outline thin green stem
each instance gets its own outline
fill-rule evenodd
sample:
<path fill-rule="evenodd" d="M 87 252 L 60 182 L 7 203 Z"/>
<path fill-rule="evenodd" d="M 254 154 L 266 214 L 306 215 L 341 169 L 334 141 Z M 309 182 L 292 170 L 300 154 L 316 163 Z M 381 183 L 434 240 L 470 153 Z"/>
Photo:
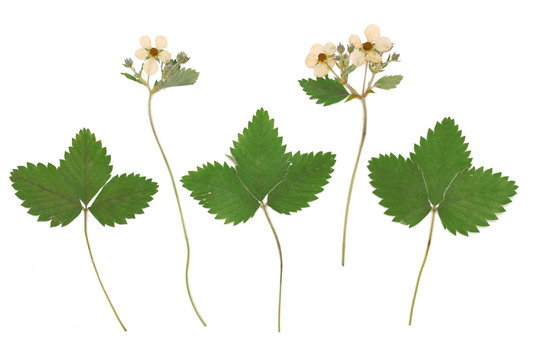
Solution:
<path fill-rule="evenodd" d="M 100 277 L 99 273 L 95 264 L 90 245 L 88 237 L 87 228 L 88 209 L 86 207 L 84 210 L 84 232 L 88 249 L 92 264 L 102 289 L 117 319 L 122 327 L 124 331 L 127 331 L 126 327 L 124 326 L 111 301 L 107 293 Z"/>
<path fill-rule="evenodd" d="M 348 213 L 349 213 L 350 202 L 353 188 L 356 174 L 361 154 L 365 140 L 366 135 L 367 131 L 367 112 L 366 101 L 365 97 L 359 97 L 362 103 L 363 109 L 363 127 L 361 139 L 355 163 L 351 179 L 347 198 L 345 214 L 344 223 L 343 237 L 342 252 L 342 266 L 345 266 L 346 236 L 347 232 Z"/>
<path fill-rule="evenodd" d="M 275 238 L 279 254 L 280 262 L 280 282 L 279 291 L 278 314 L 278 332 L 280 332 L 280 328 L 281 306 L 282 289 L 283 267 L 283 260 L 281 247 L 279 239 L 275 229 L 268 213 L 266 204 L 262 203 L 261 206 L 267 219 Z"/>
<path fill-rule="evenodd" d="M 367 75 L 368 65 L 369 62 L 366 61 L 365 66 L 365 70 L 363 83 L 362 92 L 364 94 L 366 90 L 365 86 L 366 84 Z"/>
<path fill-rule="evenodd" d="M 420 280 L 428 255 L 431 243 L 435 216 L 437 210 L 436 206 L 432 208 L 432 213 L 430 229 L 428 241 L 424 259 L 421 266 L 418 277 L 415 289 L 411 307 L 409 322 L 409 327 L 412 323 L 412 320 L 414 307 Z"/>
<path fill-rule="evenodd" d="M 148 85 L 149 92 L 148 105 L 148 112 L 151 128 L 157 144 L 161 153 L 168 171 L 172 183 L 179 212 L 180 215 L 182 228 L 183 230 L 187 248 L 187 255 L 185 275 L 186 286 L 189 298 L 191 302 L 193 308 L 196 314 L 204 326 L 206 326 L 206 324 L 202 317 L 199 313 L 192 297 L 189 284 L 189 280 L 188 276 L 189 272 L 190 256 L 190 246 L 184 219 L 182 210 L 176 185 L 172 171 L 164 151 L 162 147 L 155 129 L 152 116 L 151 107 L 151 103 L 153 92 Z"/>

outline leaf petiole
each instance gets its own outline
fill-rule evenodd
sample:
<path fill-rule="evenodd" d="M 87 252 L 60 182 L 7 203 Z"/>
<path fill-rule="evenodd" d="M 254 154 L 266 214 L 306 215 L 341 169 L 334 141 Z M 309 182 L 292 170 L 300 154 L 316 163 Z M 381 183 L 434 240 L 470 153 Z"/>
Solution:
<path fill-rule="evenodd" d="M 112 309 L 117 319 L 122 327 L 124 331 L 127 331 L 126 327 L 125 327 L 115 309 L 106 291 L 99 274 L 93 257 L 88 237 L 87 228 L 88 209 L 84 208 L 83 210 L 84 214 L 84 232 L 92 264 L 102 289 Z"/>
<path fill-rule="evenodd" d="M 409 320 L 409 326 L 411 326 L 414 307 L 418 288 L 420 280 L 427 258 L 430 248 L 432 237 L 435 215 L 437 211 L 437 207 L 432 207 L 432 209 L 431 213 L 432 213 L 430 229 L 428 241 L 425 256 L 422 264 L 420 269 L 416 285 L 412 302 Z"/>
<path fill-rule="evenodd" d="M 280 326 L 281 306 L 282 283 L 283 269 L 283 260 L 281 247 L 279 239 L 276 231 L 271 220 L 267 210 L 267 204 L 261 202 L 260 206 L 263 210 L 276 240 L 276 242 L 279 254 L 280 262 L 280 283 L 279 290 L 278 313 L 278 332 L 280 332 Z"/>

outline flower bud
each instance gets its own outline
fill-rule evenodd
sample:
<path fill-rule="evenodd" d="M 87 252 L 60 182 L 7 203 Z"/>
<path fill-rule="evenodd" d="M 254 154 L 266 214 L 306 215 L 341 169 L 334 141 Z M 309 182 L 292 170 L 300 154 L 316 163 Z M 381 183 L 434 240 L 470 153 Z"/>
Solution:
<path fill-rule="evenodd" d="M 185 52 L 181 52 L 177 55 L 177 59 L 178 63 L 183 64 L 187 63 L 188 62 L 190 58 L 187 56 Z"/>
<path fill-rule="evenodd" d="M 123 66 L 127 68 L 132 68 L 133 64 L 133 60 L 130 58 L 126 58 L 124 61 L 124 62 Z"/>
<path fill-rule="evenodd" d="M 337 51 L 339 54 L 343 54 L 345 51 L 345 46 L 344 48 L 343 44 L 339 43 L 337 47 Z"/>

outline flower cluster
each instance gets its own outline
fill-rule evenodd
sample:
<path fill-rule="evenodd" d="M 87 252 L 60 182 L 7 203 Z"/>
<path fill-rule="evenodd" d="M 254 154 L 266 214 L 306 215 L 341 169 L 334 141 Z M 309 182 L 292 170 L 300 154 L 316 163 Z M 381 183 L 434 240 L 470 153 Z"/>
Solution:
<path fill-rule="evenodd" d="M 333 43 L 328 42 L 325 46 L 318 44 L 313 45 L 305 61 L 308 68 L 313 68 L 315 77 L 324 77 L 331 71 L 335 74 L 333 67 L 336 65 L 341 70 L 342 76 L 350 73 L 357 67 L 364 65 L 369 66 L 372 71 L 379 72 L 390 62 L 397 61 L 399 55 L 395 54 L 389 56 L 387 60 L 383 62 L 382 55 L 392 49 L 393 45 L 392 41 L 387 37 L 381 36 L 381 32 L 379 26 L 371 24 L 367 27 L 364 32 L 366 40 L 364 43 L 358 35 L 354 34 L 349 37 L 349 45 L 346 47 L 340 44 L 336 47 Z"/>
<path fill-rule="evenodd" d="M 161 36 L 156 36 L 153 46 L 149 36 L 143 35 L 139 41 L 141 48 L 135 51 L 135 57 L 143 61 L 139 71 L 135 70 L 133 60 L 129 58 L 125 59 L 123 66 L 131 70 L 133 74 L 122 73 L 125 77 L 144 85 L 150 87 L 148 81 L 149 77 L 158 73 L 158 70 L 161 70 L 161 78 L 155 82 L 153 89 L 154 93 L 164 87 L 166 81 L 176 74 L 180 75 L 180 70 L 184 71 L 186 69 L 181 68 L 183 64 L 187 63 L 190 59 L 185 52 L 181 52 L 173 59 L 171 53 L 165 49 L 168 45 L 167 37 Z M 185 85 L 192 81 L 195 82 L 196 78 L 193 81 L 193 76 L 194 71 L 191 71 L 192 76 L 187 79 L 184 77 L 172 83 L 169 81 L 166 85 L 173 86 Z M 147 75 L 143 78 L 143 71 Z"/>

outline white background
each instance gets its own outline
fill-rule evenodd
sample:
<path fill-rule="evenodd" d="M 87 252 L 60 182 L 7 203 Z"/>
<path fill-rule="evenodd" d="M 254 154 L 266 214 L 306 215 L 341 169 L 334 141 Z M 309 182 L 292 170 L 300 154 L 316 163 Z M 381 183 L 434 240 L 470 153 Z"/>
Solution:
<path fill-rule="evenodd" d="M 4 2 L 0 12 L 0 35 L 2 47 L 1 131 L 0 359 L 454 359 L 538 359 L 540 355 L 540 273 L 538 223 L 538 99 L 539 25 L 533 1 L 346 1 L 334 3 L 314 0 L 281 2 L 195 1 L 154 2 L 68 1 Z M 184 286 L 185 247 L 169 178 L 147 123 L 145 88 L 120 76 L 124 57 L 132 57 L 142 34 L 168 36 L 170 52 L 186 51 L 191 58 L 189 65 L 202 73 L 196 86 L 169 89 L 154 96 L 155 123 L 177 179 L 207 161 L 224 161 L 232 142 L 258 108 L 268 109 L 290 151 L 333 151 L 338 157 L 331 181 L 312 206 L 290 217 L 271 213 L 282 242 L 285 261 L 281 334 L 276 331 L 279 264 L 274 239 L 260 210 L 248 223 L 234 226 L 215 220 L 181 188 L 181 195 L 192 247 L 191 283 L 193 295 L 209 327 L 203 328 L 192 311 Z M 391 152 L 407 155 L 424 134 L 446 115 L 455 118 L 471 146 L 473 165 L 491 167 L 517 181 L 518 193 L 497 222 L 468 237 L 445 232 L 437 218 L 432 247 L 420 286 L 412 328 L 407 325 L 411 298 L 427 240 L 428 218 L 412 229 L 392 222 L 371 192 L 366 167 L 369 157 Z M 82 216 L 65 228 L 52 228 L 26 213 L 9 182 L 10 170 L 27 162 L 57 162 L 81 127 L 90 127 L 112 155 L 113 173 L 137 172 L 157 180 L 160 190 L 145 213 L 125 225 L 105 229 L 92 218 L 88 231 L 98 267 L 111 298 L 129 331 L 124 334 L 109 307 L 93 272 L 84 239 Z M 403 59 L 386 73 L 405 75 L 399 89 L 378 92 L 368 98 L 368 135 L 352 201 L 346 267 L 340 266 L 341 234 L 346 193 L 361 130 L 361 104 L 357 101 L 324 107 L 307 98 L 296 81 L 313 75 L 303 62 L 312 43 L 346 42 L 351 33 L 361 34 L 369 23 L 380 24 L 383 35 L 391 38 Z M 351 77 L 352 84 L 360 84 L 360 71 Z"/>

